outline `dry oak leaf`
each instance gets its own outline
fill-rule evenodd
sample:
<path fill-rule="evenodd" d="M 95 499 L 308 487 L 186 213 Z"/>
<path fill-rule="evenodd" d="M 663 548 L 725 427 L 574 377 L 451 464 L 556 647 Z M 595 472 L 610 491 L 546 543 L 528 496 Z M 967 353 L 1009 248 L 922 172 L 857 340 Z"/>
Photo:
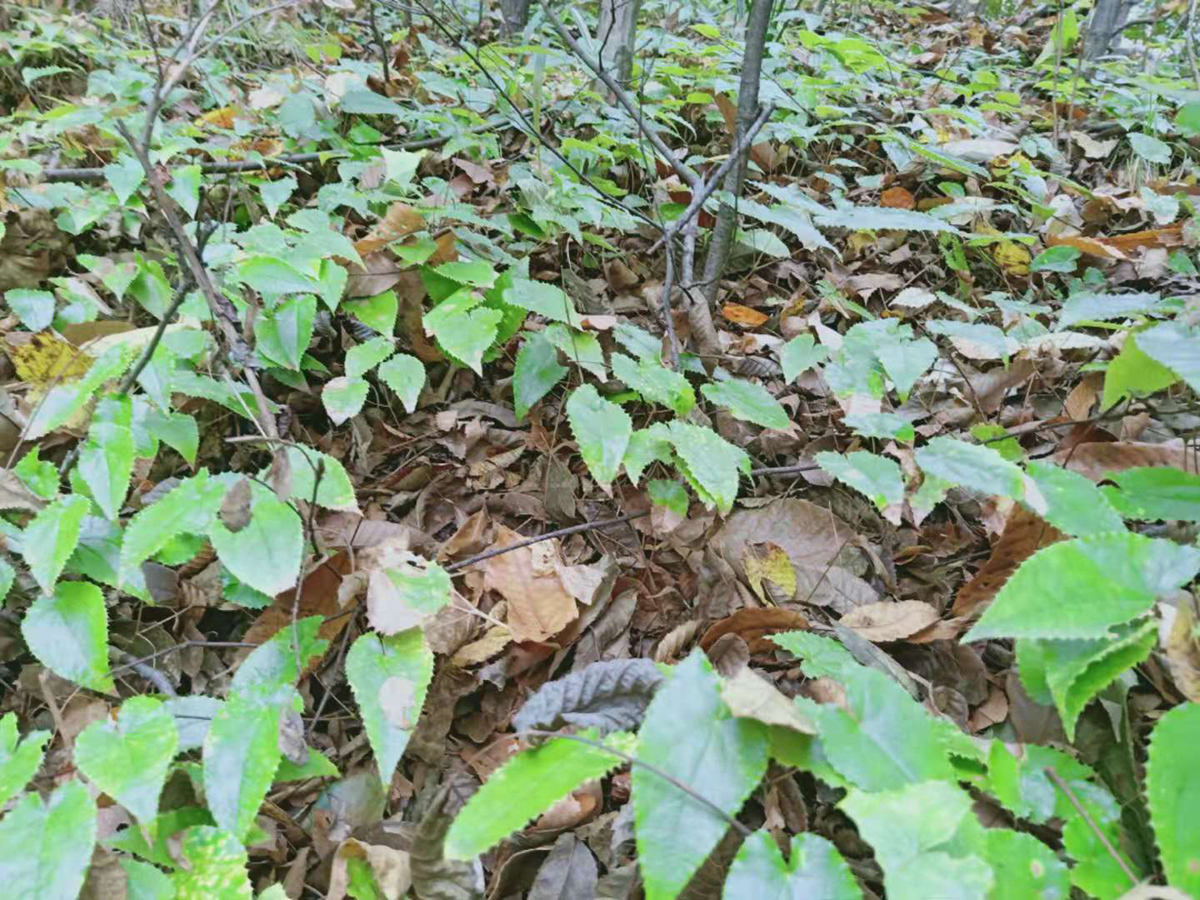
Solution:
<path fill-rule="evenodd" d="M 1098 441 L 1078 444 L 1072 448 L 1055 454 L 1054 459 L 1056 463 L 1096 481 L 1100 481 L 1109 473 L 1135 467 L 1170 466 L 1189 471 L 1197 471 L 1197 459 L 1194 451 L 1189 452 L 1180 441 L 1149 443 L 1126 441 L 1107 442 Z"/>
<path fill-rule="evenodd" d="M 575 599 L 564 586 L 558 572 L 558 566 L 563 565 L 558 539 L 521 548 L 492 558 L 486 562 L 485 588 L 496 591 L 508 601 L 507 623 L 515 642 L 542 642 L 560 632 L 578 616 L 578 610 Z M 503 525 L 497 525 L 494 549 L 502 549 L 518 543 L 526 538 Z"/>
<path fill-rule="evenodd" d="M 733 303 L 726 303 L 722 309 L 722 313 L 726 319 L 736 324 L 752 328 L 761 326 L 769 319 L 767 315 L 744 305 Z"/>
<path fill-rule="evenodd" d="M 394 241 L 425 228 L 424 219 L 420 212 L 410 205 L 401 201 L 396 201 L 390 205 L 384 217 L 367 236 L 355 242 L 355 248 L 362 257 L 379 251 Z"/>
<path fill-rule="evenodd" d="M 790 610 L 773 608 L 746 608 L 716 622 L 707 629 L 700 642 L 701 648 L 707 652 L 724 635 L 735 634 L 743 638 L 752 653 L 767 652 L 776 646 L 767 639 L 767 635 L 777 632 L 809 628 L 809 621 L 803 614 Z"/>
<path fill-rule="evenodd" d="M 993 548 L 990 558 L 973 578 L 959 590 L 952 608 L 953 615 L 964 618 L 964 627 L 980 615 L 1019 566 L 1037 550 L 1063 539 L 1064 535 L 1036 514 L 1019 504 L 1015 504 L 1009 514 L 1003 532 Z"/>
<path fill-rule="evenodd" d="M 852 629 L 865 639 L 878 643 L 899 640 L 910 636 L 935 623 L 940 618 L 937 610 L 928 603 L 912 600 L 891 602 L 879 602 L 859 607 L 842 617 L 841 624 Z"/>

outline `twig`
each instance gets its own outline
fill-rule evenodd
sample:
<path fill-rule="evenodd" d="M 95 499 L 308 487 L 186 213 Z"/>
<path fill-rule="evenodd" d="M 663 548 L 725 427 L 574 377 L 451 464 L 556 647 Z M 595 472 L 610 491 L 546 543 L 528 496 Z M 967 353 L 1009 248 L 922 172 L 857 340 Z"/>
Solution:
<path fill-rule="evenodd" d="M 634 756 L 606 745 L 602 742 L 581 736 L 540 730 L 518 731 L 515 736 L 519 738 L 525 736 L 569 740 L 585 744 L 604 751 L 624 761 L 632 766 L 638 766 L 669 783 L 697 802 L 708 808 L 732 827 L 744 838 L 748 838 L 752 832 L 743 823 L 716 804 L 691 787 L 655 765 L 645 762 Z"/>
<path fill-rule="evenodd" d="M 1198 91 L 1200 91 L 1200 66 L 1197 62 L 1194 29 L 1197 0 L 1190 0 L 1185 19 L 1185 45 L 1195 84 Z"/>
<path fill-rule="evenodd" d="M 291 611 L 291 620 L 295 657 L 297 669 L 297 680 L 303 674 L 298 625 L 301 602 L 306 574 L 306 554 L 302 553 L 301 563 L 298 572 Z M 316 552 L 316 542 L 314 522 L 319 487 L 325 471 L 324 460 L 320 459 L 317 463 L 314 475 L 313 487 L 306 526 L 308 540 Z"/>
<path fill-rule="evenodd" d="M 446 571 L 455 571 L 485 560 L 548 540 L 607 527 L 635 520 L 649 515 L 649 511 L 626 514 L 608 519 L 598 520 L 560 529 L 504 547 L 483 552 L 446 566 Z"/>
<path fill-rule="evenodd" d="M 1058 789 L 1062 791 L 1074 808 L 1094 832 L 1103 846 L 1134 885 L 1138 884 L 1138 879 L 1125 860 L 1120 855 L 1094 820 L 1082 805 L 1071 788 L 1053 767 L 1048 767 L 1043 770 Z"/>
<path fill-rule="evenodd" d="M 368 0 L 368 6 L 369 24 L 372 35 L 380 50 L 383 83 L 386 85 L 390 84 L 390 74 L 388 61 L 387 46 L 383 40 L 380 32 L 378 28 L 375 9 L 375 0 Z"/>
<path fill-rule="evenodd" d="M 116 654 L 118 659 L 125 663 L 139 675 L 158 689 L 160 693 L 173 697 L 177 695 L 174 687 L 164 672 L 155 668 L 125 652 L 118 651 Z"/>
<path fill-rule="evenodd" d="M 254 648 L 260 645 L 251 642 L 239 641 L 223 641 L 187 640 L 167 648 L 162 649 L 137 658 L 110 670 L 110 675 L 116 675 L 135 668 L 139 665 L 145 664 L 163 656 L 186 649 L 194 647 L 219 648 Z"/>

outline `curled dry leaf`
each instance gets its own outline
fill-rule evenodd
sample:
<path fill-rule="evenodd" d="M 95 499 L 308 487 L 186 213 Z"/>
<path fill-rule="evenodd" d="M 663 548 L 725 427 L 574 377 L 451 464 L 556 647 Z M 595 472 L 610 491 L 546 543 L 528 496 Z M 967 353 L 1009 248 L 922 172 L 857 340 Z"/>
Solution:
<path fill-rule="evenodd" d="M 813 735 L 818 733 L 815 724 L 787 697 L 774 685 L 746 666 L 734 675 L 723 680 L 721 688 L 722 699 L 736 718 L 749 718 L 771 726 L 779 726 L 805 734 Z"/>
<path fill-rule="evenodd" d="M 510 629 L 502 624 L 491 628 L 479 639 L 458 649 L 451 659 L 452 664 L 464 668 L 484 662 L 498 654 L 513 641 Z"/>
<path fill-rule="evenodd" d="M 662 638 L 654 651 L 653 656 L 654 661 L 662 663 L 670 663 L 679 657 L 694 637 L 701 624 L 699 620 L 690 620 L 675 627 Z"/>
<path fill-rule="evenodd" d="M 559 541 L 553 540 L 518 549 L 492 558 L 486 562 L 485 587 L 501 594 L 508 602 L 508 624 L 514 640 L 540 642 L 558 633 L 577 617 L 578 611 L 575 598 L 564 585 L 557 568 L 562 564 Z M 511 529 L 497 525 L 494 548 L 499 549 L 509 547 L 522 541 L 524 537 Z"/>
<path fill-rule="evenodd" d="M 777 608 L 751 608 L 740 610 L 729 616 L 716 622 L 708 628 L 700 642 L 701 648 L 707 652 L 723 635 L 736 634 L 746 641 L 751 653 L 770 652 L 776 646 L 766 637 L 776 632 L 809 628 L 808 618 L 798 612 Z"/>
<path fill-rule="evenodd" d="M 729 321 L 745 327 L 754 328 L 761 326 L 768 321 L 769 316 L 751 308 L 737 303 L 726 303 L 722 308 L 722 314 Z"/>
<path fill-rule="evenodd" d="M 248 478 L 241 478 L 226 492 L 219 509 L 219 517 L 223 525 L 232 533 L 237 533 L 244 529 L 249 523 L 251 518 L 251 487 Z"/>
<path fill-rule="evenodd" d="M 384 845 L 367 844 L 351 837 L 338 846 L 333 858 L 327 900 L 343 900 L 349 895 L 352 879 L 349 867 L 351 860 L 359 860 L 367 863 L 383 896 L 389 898 L 403 897 L 413 885 L 409 853 Z M 357 889 L 352 896 L 359 896 Z"/>
<path fill-rule="evenodd" d="M 939 618 L 937 610 L 928 603 L 912 600 L 892 602 L 879 602 L 858 607 L 842 617 L 841 624 L 854 630 L 861 636 L 873 642 L 886 642 L 906 638 L 937 622 Z"/>

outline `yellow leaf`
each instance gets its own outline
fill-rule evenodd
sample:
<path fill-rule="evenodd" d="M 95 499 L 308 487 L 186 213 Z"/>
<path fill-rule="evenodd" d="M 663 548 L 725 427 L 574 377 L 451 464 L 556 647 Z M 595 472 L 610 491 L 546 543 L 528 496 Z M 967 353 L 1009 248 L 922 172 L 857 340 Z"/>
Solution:
<path fill-rule="evenodd" d="M 748 548 L 743 560 L 746 575 L 752 589 L 761 600 L 769 602 L 762 581 L 767 580 L 778 586 L 785 597 L 791 598 L 797 590 L 797 577 L 793 566 L 785 550 L 777 544 L 769 542 Z"/>
<path fill-rule="evenodd" d="M 50 331 L 32 335 L 29 340 L 21 343 L 13 343 L 10 336 L 6 349 L 21 380 L 37 387 L 46 387 L 56 383 L 81 378 L 91 367 L 94 358 Z"/>
<path fill-rule="evenodd" d="M 1010 276 L 1023 276 L 1028 274 L 1031 257 L 1030 251 L 1022 245 L 1009 241 L 1004 241 L 996 245 L 993 251 L 993 255 L 998 265 Z"/>

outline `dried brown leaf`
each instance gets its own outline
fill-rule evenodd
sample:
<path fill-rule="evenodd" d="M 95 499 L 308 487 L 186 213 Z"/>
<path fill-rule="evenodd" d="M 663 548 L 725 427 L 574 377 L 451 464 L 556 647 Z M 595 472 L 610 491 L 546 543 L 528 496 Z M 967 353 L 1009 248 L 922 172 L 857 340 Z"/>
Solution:
<path fill-rule="evenodd" d="M 921 601 L 908 600 L 892 602 L 880 602 L 858 607 L 842 617 L 841 624 L 854 630 L 861 636 L 873 642 L 883 642 L 899 640 L 910 636 L 935 623 L 940 618 L 937 610 L 929 604 Z"/>
<path fill-rule="evenodd" d="M 990 558 L 973 578 L 958 591 L 952 609 L 953 616 L 964 618 L 964 623 L 972 621 L 985 610 L 1001 587 L 1024 561 L 1039 549 L 1063 539 L 1064 535 L 1036 514 L 1019 504 L 1015 504 L 1009 514 L 1003 532 L 993 548 Z"/>
<path fill-rule="evenodd" d="M 492 558 L 486 562 L 485 587 L 500 593 L 508 602 L 508 625 L 516 642 L 544 641 L 564 629 L 579 614 L 575 599 L 565 588 L 556 568 L 562 563 L 558 540 L 553 540 L 518 549 Z M 494 549 L 509 547 L 524 540 L 524 536 L 501 525 L 497 525 Z"/>
<path fill-rule="evenodd" d="M 774 644 L 767 639 L 767 635 L 784 631 L 810 628 L 808 620 L 802 613 L 778 608 L 752 608 L 739 610 L 730 616 L 716 622 L 708 628 L 699 644 L 707 652 L 723 635 L 736 634 L 745 640 L 752 653 L 766 652 L 775 648 Z"/>

